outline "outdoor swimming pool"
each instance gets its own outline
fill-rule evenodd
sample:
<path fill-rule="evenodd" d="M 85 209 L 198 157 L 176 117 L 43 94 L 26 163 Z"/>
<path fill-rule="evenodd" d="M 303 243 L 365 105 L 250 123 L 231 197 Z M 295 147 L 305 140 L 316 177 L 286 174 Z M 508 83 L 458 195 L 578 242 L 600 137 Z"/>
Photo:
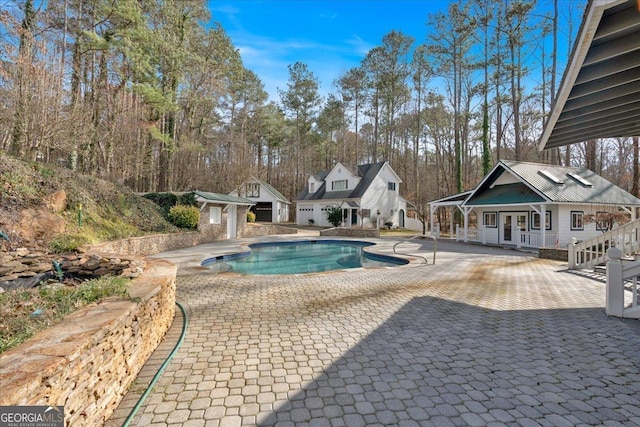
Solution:
<path fill-rule="evenodd" d="M 263 243 L 249 245 L 250 251 L 243 253 L 209 258 L 201 264 L 217 272 L 234 272 L 244 274 L 266 275 L 283 274 L 298 274 L 364 267 L 366 268 L 404 265 L 408 263 L 405 259 L 365 252 L 363 248 L 375 244 L 368 242 L 332 240 L 313 240 L 311 241 Z"/>

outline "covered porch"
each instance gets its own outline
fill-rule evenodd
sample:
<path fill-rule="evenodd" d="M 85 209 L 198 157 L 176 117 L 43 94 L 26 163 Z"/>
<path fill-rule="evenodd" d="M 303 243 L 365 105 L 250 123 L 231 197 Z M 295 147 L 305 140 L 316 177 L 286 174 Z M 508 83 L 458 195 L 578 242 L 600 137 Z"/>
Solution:
<path fill-rule="evenodd" d="M 463 224 L 456 226 L 456 240 L 460 241 L 494 245 L 511 246 L 518 248 L 550 248 L 559 246 L 559 235 L 557 227 L 552 226 L 559 221 L 552 221 L 552 216 L 556 217 L 555 210 L 546 204 L 542 203 L 536 205 L 532 204 L 523 206 L 518 204 L 508 205 L 475 207 L 471 206 L 460 206 Z M 540 218 L 545 218 L 545 225 L 541 225 Z M 469 220 L 471 216 L 475 217 L 473 222 Z"/>
<path fill-rule="evenodd" d="M 448 210 L 447 214 L 449 221 L 450 237 L 458 241 L 478 243 L 485 245 L 494 245 L 511 246 L 519 248 L 546 248 L 559 246 L 558 219 L 558 208 L 540 197 L 536 202 L 523 203 L 518 199 L 508 200 L 503 198 L 506 194 L 500 195 L 502 199 L 500 203 L 495 203 L 496 199 L 486 197 L 473 199 L 471 191 L 429 202 L 431 212 L 430 231 L 433 236 L 440 239 L 440 224 L 435 221 L 436 210 L 443 208 Z M 545 218 L 543 227 L 541 223 L 541 218 Z M 510 191 L 511 195 L 518 194 Z"/>

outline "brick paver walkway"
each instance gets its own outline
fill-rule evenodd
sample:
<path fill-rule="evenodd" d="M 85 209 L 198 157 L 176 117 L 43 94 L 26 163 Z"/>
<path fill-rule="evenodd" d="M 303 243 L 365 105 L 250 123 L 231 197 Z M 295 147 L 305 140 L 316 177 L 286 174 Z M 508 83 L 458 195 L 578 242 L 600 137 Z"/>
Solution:
<path fill-rule="evenodd" d="M 458 244 L 441 244 L 437 264 L 299 276 L 248 277 L 229 275 L 194 274 L 178 277 L 178 298 L 188 306 L 190 321 L 187 338 L 131 426 L 347 426 L 460 426 L 515 425 L 519 426 L 640 425 L 640 337 L 638 321 L 609 318 L 604 314 L 605 285 L 601 282 L 566 272 L 566 264 L 539 259 L 519 253 Z M 404 244 L 406 250 L 428 255 L 427 243 Z M 123 413 L 115 413 L 113 423 L 121 419 Z"/>

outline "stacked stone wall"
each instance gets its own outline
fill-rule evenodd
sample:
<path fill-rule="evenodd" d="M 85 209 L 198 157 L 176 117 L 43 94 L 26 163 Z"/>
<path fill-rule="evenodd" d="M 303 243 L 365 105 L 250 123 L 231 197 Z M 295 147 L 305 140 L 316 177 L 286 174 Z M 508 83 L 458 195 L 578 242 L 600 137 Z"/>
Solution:
<path fill-rule="evenodd" d="M 130 300 L 110 300 L 84 307 L 66 317 L 62 322 L 37 334 L 25 343 L 0 355 L 0 405 L 63 405 L 65 409 L 65 425 L 70 426 L 101 426 L 110 416 L 148 358 L 160 342 L 173 321 L 175 313 L 175 286 L 176 268 L 173 264 L 159 260 L 148 260 L 144 273 L 132 281 L 129 290 Z"/>
<path fill-rule="evenodd" d="M 540 248 L 539 251 L 539 258 L 546 259 L 568 262 L 568 250 L 559 248 Z"/>
<path fill-rule="evenodd" d="M 341 236 L 348 237 L 371 238 L 376 238 L 380 237 L 380 230 L 376 228 L 351 228 L 338 227 L 334 228 L 331 228 L 320 231 L 320 236 Z"/>
<path fill-rule="evenodd" d="M 244 230 L 243 237 L 257 237 L 270 235 L 291 234 L 297 234 L 297 229 L 289 227 L 275 224 L 261 224 L 249 223 Z"/>

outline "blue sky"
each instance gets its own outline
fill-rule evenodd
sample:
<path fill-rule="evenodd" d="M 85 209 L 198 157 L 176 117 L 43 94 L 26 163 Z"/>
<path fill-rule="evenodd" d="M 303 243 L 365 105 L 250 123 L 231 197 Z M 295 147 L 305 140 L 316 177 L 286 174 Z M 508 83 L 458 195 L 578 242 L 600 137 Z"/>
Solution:
<path fill-rule="evenodd" d="M 247 0 L 224 1 L 210 0 L 209 5 L 213 20 L 220 23 L 241 53 L 245 67 L 255 72 L 264 83 L 273 100 L 279 100 L 276 89 L 286 89 L 288 74 L 287 66 L 298 61 L 305 63 L 320 81 L 322 96 L 332 91 L 332 81 L 349 69 L 357 66 L 370 49 L 380 45 L 383 36 L 393 30 L 397 30 L 413 37 L 420 43 L 424 41 L 427 31 L 426 25 L 428 14 L 446 9 L 449 2 L 432 0 L 345 0 L 341 1 Z"/>
<path fill-rule="evenodd" d="M 220 23 L 240 51 L 245 67 L 255 72 L 262 81 L 272 100 L 279 101 L 277 89 L 286 89 L 288 78 L 288 66 L 298 61 L 305 63 L 321 83 L 320 93 L 324 96 L 334 91 L 332 82 L 349 69 L 358 65 L 369 50 L 381 44 L 383 36 L 393 29 L 413 37 L 416 44 L 424 42 L 430 29 L 426 25 L 429 14 L 447 10 L 450 1 L 441 0 L 208 0 L 213 20 Z M 560 19 L 565 21 L 570 14 L 574 21 L 574 32 L 579 26 L 585 0 L 560 0 Z M 561 33 L 559 63 L 560 71 L 564 68 L 567 56 L 567 35 Z M 539 0 L 538 11 L 550 8 L 551 0 Z"/>

